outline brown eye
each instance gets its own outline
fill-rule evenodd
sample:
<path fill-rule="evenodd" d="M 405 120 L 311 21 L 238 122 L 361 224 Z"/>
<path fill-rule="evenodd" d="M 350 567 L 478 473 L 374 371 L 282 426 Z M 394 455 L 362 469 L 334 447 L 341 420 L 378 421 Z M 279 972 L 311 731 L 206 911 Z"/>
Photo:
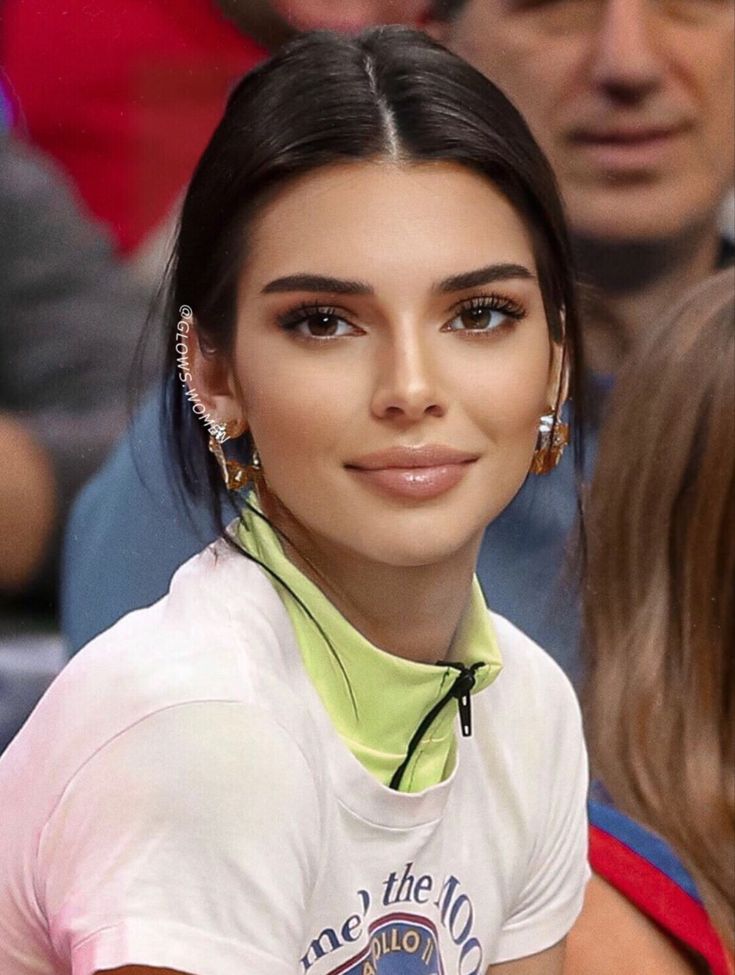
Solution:
<path fill-rule="evenodd" d="M 496 311 L 487 307 L 481 308 L 472 308 L 463 310 L 458 317 L 465 329 L 482 330 L 488 330 L 500 323 L 493 320 L 503 317 Z"/>
<path fill-rule="evenodd" d="M 319 312 L 307 316 L 302 320 L 300 331 L 315 337 L 332 337 L 339 334 L 340 325 L 347 324 L 335 314 Z"/>
<path fill-rule="evenodd" d="M 498 296 L 474 299 L 463 307 L 459 308 L 454 318 L 443 327 L 447 331 L 481 334 L 491 334 L 507 327 L 512 327 L 516 322 L 525 317 L 525 310 L 514 302 Z"/>
<path fill-rule="evenodd" d="M 308 339 L 325 340 L 351 335 L 359 334 L 360 329 L 353 325 L 340 313 L 335 309 L 329 307 L 309 306 L 302 306 L 278 317 L 278 322 L 283 329 Z"/>

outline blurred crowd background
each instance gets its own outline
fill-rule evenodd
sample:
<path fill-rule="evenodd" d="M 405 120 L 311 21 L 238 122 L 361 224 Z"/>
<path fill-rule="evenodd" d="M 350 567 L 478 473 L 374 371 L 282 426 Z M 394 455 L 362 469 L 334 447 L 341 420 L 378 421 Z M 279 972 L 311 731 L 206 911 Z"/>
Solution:
<path fill-rule="evenodd" d="M 0 0 L 0 751 L 6 744 L 69 656 L 126 612 L 159 599 L 177 567 L 213 537 L 205 511 L 185 510 L 171 488 L 159 439 L 158 293 L 183 191 L 236 80 L 299 32 L 319 27 L 352 32 L 383 23 L 403 23 L 427 30 L 497 82 L 521 109 L 556 169 L 572 231 L 584 306 L 588 392 L 569 412 L 586 415 L 585 461 L 576 467 L 571 452 L 547 479 L 532 479 L 487 534 L 478 571 L 490 605 L 528 632 L 558 660 L 583 694 L 602 807 L 614 802 L 672 843 L 690 870 L 719 931 L 732 940 L 735 872 L 732 718 L 735 609 L 733 255 L 734 56 L 735 6 L 727 0 L 178 0 Z M 712 939 L 693 947 L 700 971 L 728 971 L 729 962 Z M 580 495 L 586 509 L 587 569 L 579 580 Z M 614 832 L 604 813 L 595 828 Z"/>

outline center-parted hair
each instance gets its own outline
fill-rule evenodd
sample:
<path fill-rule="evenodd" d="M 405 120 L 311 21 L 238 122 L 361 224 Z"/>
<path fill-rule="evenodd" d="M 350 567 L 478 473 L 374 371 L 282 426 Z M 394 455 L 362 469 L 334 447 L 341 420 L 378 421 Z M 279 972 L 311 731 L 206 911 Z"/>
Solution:
<path fill-rule="evenodd" d="M 281 188 L 301 175 L 329 165 L 384 159 L 407 165 L 444 161 L 460 164 L 486 177 L 513 207 L 531 236 L 550 334 L 564 343 L 573 396 L 580 391 L 581 355 L 571 255 L 560 200 L 552 171 L 519 112 L 494 84 L 469 65 L 420 32 L 401 27 L 383 27 L 350 39 L 324 31 L 303 35 L 246 76 L 232 92 L 223 117 L 197 167 L 186 194 L 169 271 L 166 323 L 166 442 L 171 444 L 184 487 L 191 495 L 210 499 L 216 521 L 221 524 L 217 467 L 207 451 L 207 430 L 193 413 L 177 376 L 175 342 L 179 306 L 191 306 L 201 336 L 211 348 L 228 355 L 235 333 L 237 282 L 248 257 L 250 227 L 260 208 Z"/>

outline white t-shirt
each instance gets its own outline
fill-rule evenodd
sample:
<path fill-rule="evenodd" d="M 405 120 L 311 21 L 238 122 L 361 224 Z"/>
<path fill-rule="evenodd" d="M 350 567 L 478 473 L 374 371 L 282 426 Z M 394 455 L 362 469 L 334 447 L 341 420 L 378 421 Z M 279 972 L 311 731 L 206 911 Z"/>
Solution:
<path fill-rule="evenodd" d="M 130 963 L 166 967 L 204 975 L 468 975 L 485 972 L 489 964 L 535 953 L 563 938 L 580 910 L 586 878 L 586 762 L 577 702 L 567 680 L 553 661 L 506 620 L 493 617 L 505 666 L 494 684 L 473 698 L 473 736 L 458 739 L 458 763 L 449 779 L 420 793 L 395 793 L 372 777 L 341 742 L 305 672 L 286 611 L 265 573 L 220 541 L 186 563 L 175 575 L 169 594 L 153 606 L 130 614 L 83 649 L 58 677 L 0 761 L 0 974 L 5 975 L 85 975 Z"/>

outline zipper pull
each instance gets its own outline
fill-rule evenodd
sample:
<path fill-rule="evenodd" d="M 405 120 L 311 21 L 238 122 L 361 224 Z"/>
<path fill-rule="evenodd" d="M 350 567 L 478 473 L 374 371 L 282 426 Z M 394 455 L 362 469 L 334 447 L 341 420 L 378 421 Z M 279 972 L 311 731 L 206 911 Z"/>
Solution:
<path fill-rule="evenodd" d="M 462 734 L 465 738 L 472 735 L 471 712 L 471 699 L 470 692 L 473 685 L 474 687 L 474 675 L 469 675 L 470 682 L 468 688 L 457 695 L 458 709 Z"/>
<path fill-rule="evenodd" d="M 458 703 L 458 710 L 462 734 L 465 738 L 472 735 L 471 709 L 471 691 L 475 683 L 475 675 L 473 669 L 465 669 L 458 677 L 453 687 L 453 694 L 456 698 Z"/>
<path fill-rule="evenodd" d="M 476 662 L 469 667 L 455 662 L 441 661 L 442 664 L 458 668 L 460 672 L 451 689 L 451 696 L 457 699 L 462 737 L 469 737 L 472 733 L 471 692 L 476 682 L 475 671 L 483 666 L 483 662 Z"/>

